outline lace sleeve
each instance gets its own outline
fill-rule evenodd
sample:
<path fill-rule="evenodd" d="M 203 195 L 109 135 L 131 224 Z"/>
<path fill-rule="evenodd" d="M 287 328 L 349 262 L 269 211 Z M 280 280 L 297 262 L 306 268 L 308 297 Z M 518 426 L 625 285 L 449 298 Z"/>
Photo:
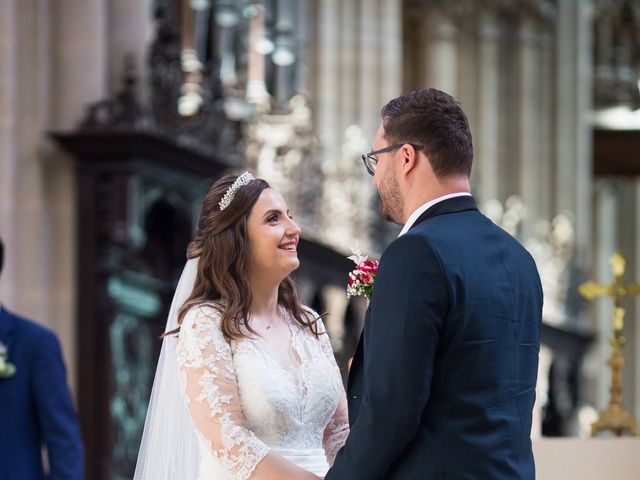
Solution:
<path fill-rule="evenodd" d="M 349 431 L 348 407 L 346 395 L 342 382 L 340 372 L 335 359 L 329 337 L 321 319 L 319 329 L 323 333 L 320 338 L 323 352 L 335 367 L 336 377 L 339 384 L 339 397 L 337 407 L 332 417 L 326 427 L 323 438 L 323 445 L 328 462 L 331 467 L 338 452 L 342 447 L 346 441 Z"/>
<path fill-rule="evenodd" d="M 225 340 L 219 327 L 219 314 L 211 307 L 194 307 L 187 313 L 181 326 L 177 348 L 177 359 L 180 371 L 182 389 L 191 417 L 200 436 L 208 446 L 211 453 L 234 479 L 247 480 L 257 465 L 269 452 L 268 447 L 257 438 L 244 424 L 244 416 L 241 408 L 235 372 L 229 343 Z"/>

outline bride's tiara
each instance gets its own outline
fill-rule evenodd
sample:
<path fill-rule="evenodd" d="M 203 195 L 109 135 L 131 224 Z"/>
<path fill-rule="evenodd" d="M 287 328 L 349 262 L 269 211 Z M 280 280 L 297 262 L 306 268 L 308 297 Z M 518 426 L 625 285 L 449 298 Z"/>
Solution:
<path fill-rule="evenodd" d="M 255 180 L 255 178 L 250 172 L 246 171 L 238 177 L 228 189 L 220 201 L 219 206 L 221 211 L 227 208 L 233 200 L 239 188 L 248 184 L 253 180 Z"/>

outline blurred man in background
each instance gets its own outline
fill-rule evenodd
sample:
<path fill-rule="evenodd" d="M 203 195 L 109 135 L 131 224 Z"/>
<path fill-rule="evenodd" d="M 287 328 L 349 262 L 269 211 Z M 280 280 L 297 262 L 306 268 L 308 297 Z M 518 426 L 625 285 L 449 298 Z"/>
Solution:
<path fill-rule="evenodd" d="M 53 332 L 10 312 L 0 304 L 0 480 L 18 479 L 23 480 L 80 480 L 84 478 L 84 455 L 80 431 L 66 378 L 66 373 L 59 342 Z M 50 473 L 45 472 L 42 456 L 42 447 L 46 448 Z M 3 266 L 4 248 L 0 239 L 0 274 Z"/>

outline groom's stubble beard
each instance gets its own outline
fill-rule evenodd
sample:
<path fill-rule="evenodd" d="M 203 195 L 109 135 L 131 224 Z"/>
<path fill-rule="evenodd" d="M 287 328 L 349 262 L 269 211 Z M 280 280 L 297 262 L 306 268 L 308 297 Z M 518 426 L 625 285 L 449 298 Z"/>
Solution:
<path fill-rule="evenodd" d="M 389 171 L 381 183 L 378 191 L 380 198 L 380 214 L 383 220 L 390 221 L 397 224 L 401 224 L 402 211 L 403 209 L 402 200 L 399 183 L 394 172 L 393 171 Z"/>

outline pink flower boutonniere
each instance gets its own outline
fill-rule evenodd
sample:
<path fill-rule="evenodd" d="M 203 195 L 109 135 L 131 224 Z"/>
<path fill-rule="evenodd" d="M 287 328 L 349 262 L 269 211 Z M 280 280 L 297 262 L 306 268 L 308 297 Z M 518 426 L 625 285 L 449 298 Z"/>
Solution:
<path fill-rule="evenodd" d="M 8 361 L 8 348 L 4 344 L 0 342 L 0 379 L 12 377 L 15 373 L 16 369 L 14 365 Z"/>
<path fill-rule="evenodd" d="M 356 264 L 356 268 L 349 274 L 347 289 L 347 297 L 359 296 L 363 296 L 369 300 L 371 297 L 374 283 L 379 263 L 378 261 L 368 260 L 366 255 L 362 255 L 357 243 L 353 250 L 354 255 L 347 257 Z"/>

